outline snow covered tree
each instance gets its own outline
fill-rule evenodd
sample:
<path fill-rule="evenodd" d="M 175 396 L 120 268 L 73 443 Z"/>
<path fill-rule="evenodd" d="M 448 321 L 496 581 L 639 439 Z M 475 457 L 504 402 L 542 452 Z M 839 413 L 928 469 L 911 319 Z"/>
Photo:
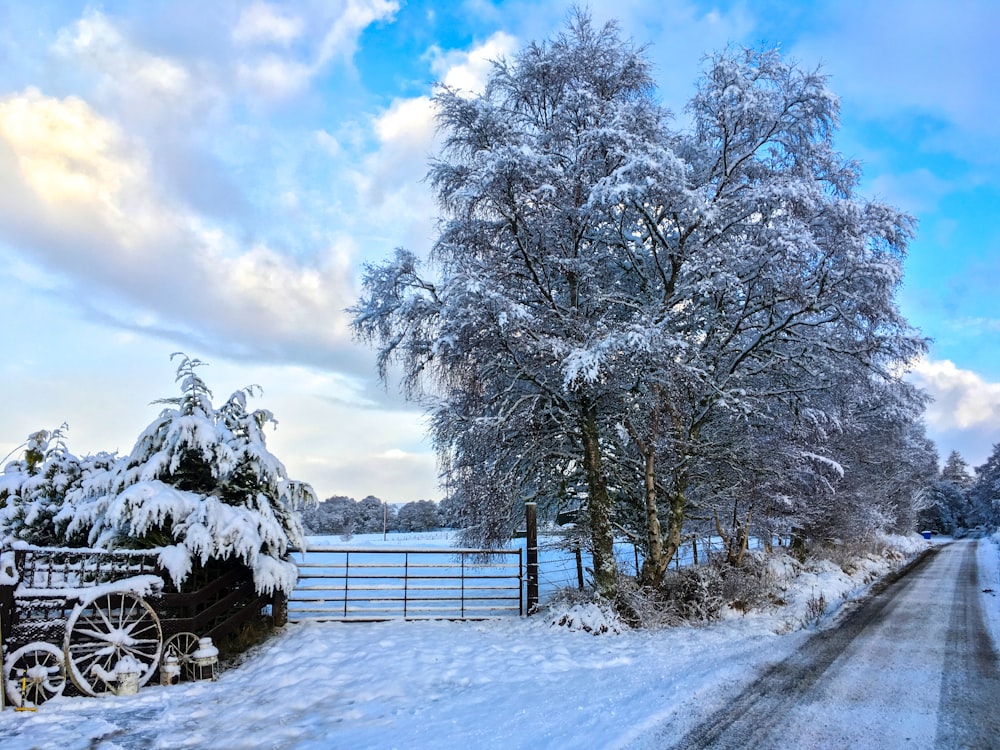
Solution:
<path fill-rule="evenodd" d="M 972 487 L 976 479 L 966 460 L 961 455 L 958 451 L 953 450 L 948 456 L 944 466 L 941 471 L 941 479 L 945 481 L 949 481 L 961 488 L 966 490 Z"/>
<path fill-rule="evenodd" d="M 975 481 L 967 490 L 967 494 L 969 502 L 969 513 L 963 526 L 973 526 L 979 524 L 997 526 L 1000 515 L 1000 444 L 995 444 L 990 455 L 982 466 L 977 467 Z"/>
<path fill-rule="evenodd" d="M 69 537 L 85 536 L 87 544 L 101 548 L 162 548 L 161 560 L 179 586 L 196 563 L 239 558 L 251 570 L 259 592 L 291 591 L 297 576 L 295 565 L 285 559 L 290 546 L 303 546 L 303 534 L 296 509 L 316 501 L 311 486 L 288 478 L 284 466 L 267 450 L 263 427 L 274 418 L 267 410 L 247 411 L 245 398 L 256 390 L 255 386 L 235 393 L 218 409 L 211 404 L 211 392 L 196 372 L 203 362 L 181 355 L 176 378 L 181 385 L 181 396 L 161 401 L 169 405 L 139 437 L 130 454 L 98 462 L 67 490 L 53 522 Z"/>
<path fill-rule="evenodd" d="M 435 97 L 446 142 L 443 158 L 433 164 L 430 176 L 446 218 L 432 255 L 441 275 L 436 282 L 422 277 L 417 258 L 402 249 L 388 263 L 366 269 L 364 297 L 354 309 L 357 334 L 380 345 L 379 368 L 384 377 L 392 360 L 401 362 L 409 394 L 440 393 L 431 408 L 434 437 L 448 485 L 477 521 L 465 531 L 481 544 L 507 537 L 526 499 L 553 497 L 564 477 L 581 477 L 586 485 L 597 589 L 611 595 L 616 579 L 609 493 L 602 444 L 608 406 L 620 402 L 621 383 L 588 377 L 587 353 L 610 333 L 620 331 L 630 305 L 617 297 L 610 274 L 620 274 L 620 264 L 601 239 L 604 226 L 613 219 L 602 196 L 604 184 L 645 142 L 652 152 L 662 136 L 662 113 L 651 100 L 652 82 L 643 55 L 622 42 L 613 23 L 596 30 L 584 16 L 577 16 L 564 34 L 547 43 L 529 45 L 512 63 L 497 62 L 484 95 L 471 97 L 445 87 Z"/>
<path fill-rule="evenodd" d="M 399 509 L 396 520 L 398 531 L 429 531 L 439 528 L 441 524 L 437 503 L 427 500 L 422 500 L 406 503 Z"/>
<path fill-rule="evenodd" d="M 464 508 L 453 495 L 446 495 L 438 504 L 438 511 L 441 524 L 444 528 L 461 529 L 465 525 L 464 520 Z"/>
<path fill-rule="evenodd" d="M 681 137 L 676 148 L 688 165 L 683 196 L 661 190 L 634 203 L 649 216 L 642 242 L 670 261 L 665 303 L 650 316 L 686 343 L 661 377 L 652 369 L 645 381 L 674 396 L 663 405 L 673 416 L 661 441 L 670 509 L 664 550 L 668 557 L 680 542 L 691 470 L 700 456 L 718 459 L 733 455 L 718 441 L 718 425 L 775 414 L 779 429 L 805 410 L 826 421 L 840 415 L 825 413 L 823 393 L 854 381 L 876 380 L 899 390 L 899 369 L 925 346 L 901 316 L 893 300 L 912 219 L 889 207 L 855 197 L 859 169 L 832 148 L 838 105 L 823 76 L 785 62 L 773 51 L 729 50 L 712 58 L 689 108 L 696 121 L 692 132 Z M 816 452 L 801 468 L 814 467 L 818 479 L 832 465 Z M 624 248 L 634 241 L 635 231 L 621 239 Z M 683 381 L 678 376 L 678 363 L 685 364 Z"/>
<path fill-rule="evenodd" d="M 484 95 L 472 97 L 444 88 L 436 97 L 446 146 L 429 172 L 444 216 L 427 272 L 407 250 L 366 271 L 363 297 L 353 309 L 355 332 L 378 346 L 380 375 L 399 363 L 408 395 L 426 398 L 446 484 L 478 523 L 466 530 L 482 543 L 506 534 L 525 500 L 585 502 L 598 593 L 614 596 L 613 526 L 627 518 L 643 518 L 646 553 L 643 581 L 656 586 L 683 537 L 689 499 L 719 490 L 718 467 L 736 468 L 757 431 L 770 421 L 776 441 L 788 415 L 810 413 L 833 422 L 818 400 L 845 381 L 838 373 L 890 383 L 924 344 L 897 311 L 893 298 L 912 221 L 888 206 L 854 197 L 859 169 L 832 148 L 838 105 L 823 76 L 785 62 L 773 51 L 729 50 L 711 59 L 690 106 L 692 130 L 672 132 L 668 115 L 655 102 L 647 63 L 641 53 L 620 39 L 613 23 L 597 29 L 580 13 L 550 42 L 531 44 L 511 62 L 497 62 Z M 819 480 L 837 461 L 799 447 L 791 458 Z"/>
<path fill-rule="evenodd" d="M 84 464 L 67 449 L 64 438 L 65 424 L 53 431 L 42 430 L 32 433 L 24 444 L 24 457 L 8 463 L 0 476 L 0 538 L 14 538 L 38 545 L 53 545 L 65 543 L 53 520 L 63 505 L 68 491 L 79 484 L 84 472 Z"/>
<path fill-rule="evenodd" d="M 336 534 L 346 536 L 350 536 L 355 533 L 358 522 L 357 504 L 352 498 L 341 496 L 333 496 L 321 502 L 316 506 L 302 512 L 302 521 L 304 526 L 311 534 Z"/>
<path fill-rule="evenodd" d="M 960 529 L 972 524 L 971 490 L 975 483 L 975 478 L 965 459 L 956 451 L 951 451 L 931 490 L 930 501 L 920 514 L 921 527 L 949 534 L 953 534 Z"/>
<path fill-rule="evenodd" d="M 388 505 L 376 496 L 368 495 L 356 504 L 357 529 L 358 533 L 381 533 L 385 528 L 394 529 L 397 509 Z"/>

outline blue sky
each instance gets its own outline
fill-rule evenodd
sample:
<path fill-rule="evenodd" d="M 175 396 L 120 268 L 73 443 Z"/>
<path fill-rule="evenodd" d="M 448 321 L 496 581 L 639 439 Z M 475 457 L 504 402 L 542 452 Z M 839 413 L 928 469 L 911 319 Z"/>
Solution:
<path fill-rule="evenodd" d="M 246 384 L 263 386 L 257 405 L 273 410 L 280 423 L 268 442 L 294 478 L 311 482 L 321 496 L 374 494 L 391 502 L 437 497 L 434 462 L 419 410 L 377 384 L 372 353 L 352 342 L 344 309 L 354 302 L 363 262 L 380 260 L 398 246 L 425 252 L 434 237 L 435 206 L 422 177 L 436 147 L 429 94 L 435 80 L 477 91 L 491 61 L 558 30 L 570 9 L 566 2 L 407 2 L 403 0 L 173 1 L 83 3 L 41 0 L 0 4 L 0 186 L 0 316 L 4 323 L 0 367 L 0 457 L 15 449 L 31 431 L 67 424 L 70 451 L 127 450 L 160 408 L 150 402 L 176 394 L 170 354 L 179 350 L 210 363 L 203 374 L 219 401 Z M 899 302 L 906 316 L 934 342 L 911 376 L 935 397 L 926 422 L 942 456 L 956 448 L 975 467 L 1000 439 L 1000 302 L 1000 230 L 994 220 L 1000 196 L 1000 4 L 992 0 L 910 0 L 802 2 L 775 0 L 734 2 L 603 0 L 588 4 L 596 22 L 617 18 L 625 35 L 648 49 L 663 102 L 682 118 L 704 55 L 730 44 L 777 46 L 805 67 L 822 66 L 843 106 L 838 148 L 864 165 L 863 193 L 902 207 L 919 221 Z"/>

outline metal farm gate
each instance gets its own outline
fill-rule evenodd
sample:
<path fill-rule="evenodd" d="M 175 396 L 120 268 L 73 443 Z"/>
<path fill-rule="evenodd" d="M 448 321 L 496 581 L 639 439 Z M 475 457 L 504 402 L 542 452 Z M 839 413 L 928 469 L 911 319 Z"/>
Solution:
<path fill-rule="evenodd" d="M 315 620 L 368 621 L 395 619 L 479 619 L 521 615 L 524 611 L 522 588 L 524 569 L 521 550 L 433 549 L 387 549 L 328 547 L 319 546 L 298 553 L 299 583 L 288 600 L 288 620 L 293 621 Z"/>

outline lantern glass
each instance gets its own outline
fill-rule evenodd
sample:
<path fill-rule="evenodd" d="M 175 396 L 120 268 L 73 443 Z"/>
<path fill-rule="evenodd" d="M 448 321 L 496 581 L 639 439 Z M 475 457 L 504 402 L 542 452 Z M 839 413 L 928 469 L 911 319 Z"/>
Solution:
<path fill-rule="evenodd" d="M 191 656 L 191 660 L 193 672 L 193 676 L 195 680 L 217 680 L 218 649 L 214 646 L 210 637 L 199 638 L 198 648 Z"/>

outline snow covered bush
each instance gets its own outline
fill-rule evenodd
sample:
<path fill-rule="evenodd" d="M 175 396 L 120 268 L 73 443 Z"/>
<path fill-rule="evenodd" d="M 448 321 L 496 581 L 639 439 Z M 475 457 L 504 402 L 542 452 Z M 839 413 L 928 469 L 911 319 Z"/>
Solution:
<path fill-rule="evenodd" d="M 722 595 L 726 606 L 743 613 L 753 610 L 763 609 L 774 605 L 777 600 L 777 579 L 770 566 L 768 557 L 763 552 L 752 552 L 745 556 L 740 565 L 724 566 L 722 573 Z"/>
<path fill-rule="evenodd" d="M 780 604 L 778 578 L 769 567 L 770 558 L 762 553 L 750 553 L 737 566 L 720 560 L 666 572 L 660 587 L 641 586 L 636 580 L 620 580 L 616 606 L 630 626 L 649 629 L 715 621 L 730 613 L 746 614 L 751 611 L 768 609 Z"/>
<path fill-rule="evenodd" d="M 252 571 L 258 592 L 291 591 L 296 581 L 297 569 L 286 557 L 288 548 L 304 546 L 304 535 L 297 509 L 317 501 L 310 485 L 289 479 L 282 463 L 267 450 L 263 426 L 276 420 L 268 410 L 247 411 L 246 398 L 258 390 L 254 386 L 235 392 L 221 407 L 212 406 L 212 393 L 196 372 L 203 362 L 181 355 L 177 375 L 182 395 L 159 401 L 169 406 L 143 431 L 128 456 L 104 454 L 77 461 L 63 446 L 59 432 L 55 446 L 47 447 L 48 434 L 37 433 L 29 443 L 25 459 L 8 464 L 0 481 L 0 534 L 36 543 L 76 543 L 98 548 L 159 548 L 161 563 L 178 587 L 197 565 L 213 560 L 240 560 Z"/>
<path fill-rule="evenodd" d="M 593 635 L 610 634 L 618 634 L 622 632 L 623 628 L 620 620 L 616 613 L 607 606 L 602 607 L 596 603 L 577 604 L 551 621 L 552 627 L 563 627 L 573 630 L 586 632 Z"/>
<path fill-rule="evenodd" d="M 550 627 L 558 627 L 597 635 L 608 634 L 620 634 L 629 627 L 622 620 L 617 611 L 606 602 L 595 601 L 592 596 L 569 589 L 565 589 L 557 594 L 546 607 L 546 614 Z"/>

